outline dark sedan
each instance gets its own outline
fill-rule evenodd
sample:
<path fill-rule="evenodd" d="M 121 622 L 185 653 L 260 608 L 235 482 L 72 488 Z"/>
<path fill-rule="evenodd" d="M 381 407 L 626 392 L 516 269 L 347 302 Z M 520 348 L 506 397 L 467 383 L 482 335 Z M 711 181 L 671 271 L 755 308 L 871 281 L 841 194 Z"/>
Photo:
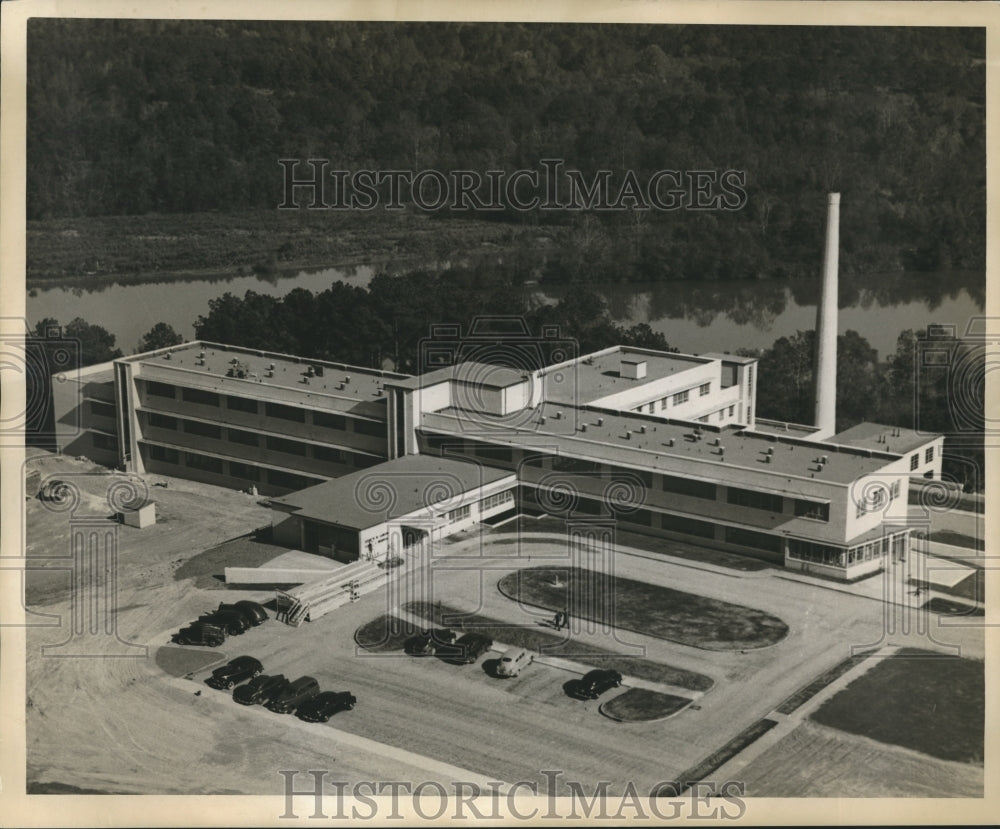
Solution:
<path fill-rule="evenodd" d="M 310 722 L 326 722 L 335 714 L 341 711 L 353 709 L 357 701 L 354 695 L 349 692 L 335 692 L 327 691 L 319 694 L 301 705 L 296 712 L 300 719 Z"/>
<path fill-rule="evenodd" d="M 618 687 L 622 684 L 622 676 L 618 671 L 597 669 L 589 672 L 573 684 L 571 691 L 573 695 L 583 699 L 596 699 L 607 690 Z"/>
<path fill-rule="evenodd" d="M 453 631 L 446 629 L 437 629 L 424 632 L 407 640 L 403 648 L 408 654 L 416 656 L 433 655 L 445 646 L 453 644 L 458 636 Z"/>
<path fill-rule="evenodd" d="M 494 641 L 485 635 L 474 633 L 467 633 L 452 644 L 442 644 L 436 649 L 436 654 L 447 661 L 464 664 L 470 664 L 474 662 L 482 655 L 492 648 Z"/>
<path fill-rule="evenodd" d="M 212 687 L 229 689 L 242 682 L 261 674 L 263 670 L 261 662 L 252 656 L 239 656 L 225 665 L 214 670 L 207 682 Z"/>
<path fill-rule="evenodd" d="M 290 682 L 282 673 L 277 675 L 261 675 L 254 678 L 247 683 L 236 688 L 233 692 L 233 697 L 236 702 L 246 705 L 266 704 L 281 693 Z"/>

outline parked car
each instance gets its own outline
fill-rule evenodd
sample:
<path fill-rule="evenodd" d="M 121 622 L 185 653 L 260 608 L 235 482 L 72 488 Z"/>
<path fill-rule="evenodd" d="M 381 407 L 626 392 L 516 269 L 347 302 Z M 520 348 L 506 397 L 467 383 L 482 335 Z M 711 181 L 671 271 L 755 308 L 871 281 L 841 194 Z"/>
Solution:
<path fill-rule="evenodd" d="M 268 613 L 260 603 L 248 600 L 240 600 L 233 605 L 242 610 L 249 615 L 252 626 L 258 626 L 269 619 Z"/>
<path fill-rule="evenodd" d="M 457 633 L 448 629 L 427 630 L 418 635 L 410 638 L 404 645 L 404 650 L 411 655 L 418 656 L 431 655 L 437 652 L 442 646 L 451 645 L 456 641 Z"/>
<path fill-rule="evenodd" d="M 263 670 L 261 662 L 252 656 L 241 656 L 232 660 L 225 665 L 215 669 L 207 682 L 212 687 L 229 689 L 242 682 L 261 674 Z"/>
<path fill-rule="evenodd" d="M 269 710 L 279 713 L 290 713 L 305 702 L 319 694 L 319 683 L 314 677 L 304 676 L 291 683 L 265 705 Z"/>
<path fill-rule="evenodd" d="M 493 641 L 485 635 L 474 633 L 466 633 L 453 644 L 440 646 L 436 654 L 449 661 L 466 664 L 471 664 L 492 647 Z"/>
<path fill-rule="evenodd" d="M 573 688 L 573 695 L 585 699 L 596 699 L 609 689 L 619 687 L 622 683 L 622 675 L 614 670 L 597 669 L 589 672 L 576 682 Z"/>
<path fill-rule="evenodd" d="M 533 661 L 533 654 L 526 649 L 519 647 L 514 647 L 507 650 L 500 659 L 497 664 L 496 671 L 497 676 L 506 678 L 519 676 L 522 669 Z"/>
<path fill-rule="evenodd" d="M 242 613 L 232 611 L 225 610 L 204 614 L 199 617 L 198 621 L 213 624 L 223 628 L 230 635 L 238 635 L 243 633 L 250 627 L 250 623 Z"/>
<path fill-rule="evenodd" d="M 264 675 L 256 676 L 247 683 L 234 688 L 233 697 L 236 702 L 246 705 L 265 704 L 278 695 L 290 684 L 287 678 L 282 674 L 276 675 Z"/>
<path fill-rule="evenodd" d="M 227 634 L 225 629 L 217 625 L 206 622 L 196 622 L 191 625 L 180 630 L 176 636 L 176 640 L 179 644 L 188 645 L 206 645 L 212 647 L 218 647 L 225 642 Z"/>
<path fill-rule="evenodd" d="M 349 692 L 332 692 L 328 691 L 321 693 L 299 706 L 296 713 L 299 718 L 311 722 L 327 722 L 331 716 L 341 711 L 353 709 L 357 701 L 354 695 Z"/>

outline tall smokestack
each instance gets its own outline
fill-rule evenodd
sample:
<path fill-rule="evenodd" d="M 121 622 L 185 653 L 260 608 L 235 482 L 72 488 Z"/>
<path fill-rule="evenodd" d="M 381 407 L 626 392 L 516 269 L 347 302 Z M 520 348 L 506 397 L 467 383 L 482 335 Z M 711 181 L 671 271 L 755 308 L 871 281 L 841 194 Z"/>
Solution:
<path fill-rule="evenodd" d="M 815 400 L 814 423 L 818 430 L 814 437 L 823 438 L 833 436 L 836 426 L 836 387 L 837 365 L 839 229 L 839 215 L 840 193 L 829 193 L 828 198 L 828 212 L 822 289 L 817 309 L 815 377 Z"/>

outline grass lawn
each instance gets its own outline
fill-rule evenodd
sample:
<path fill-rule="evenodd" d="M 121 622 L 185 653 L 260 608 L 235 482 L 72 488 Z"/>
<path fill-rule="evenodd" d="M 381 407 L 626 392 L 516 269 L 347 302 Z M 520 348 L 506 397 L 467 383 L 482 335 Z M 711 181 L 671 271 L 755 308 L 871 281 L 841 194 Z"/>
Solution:
<path fill-rule="evenodd" d="M 625 656 L 603 649 L 534 627 L 513 625 L 502 620 L 476 614 L 470 614 L 446 604 L 411 602 L 405 605 L 406 610 L 427 620 L 427 625 L 412 625 L 397 618 L 382 615 L 360 627 L 355 633 L 355 640 L 361 646 L 373 652 L 402 650 L 407 639 L 427 628 L 450 628 L 456 630 L 473 630 L 501 642 L 568 659 L 596 668 L 611 669 L 646 680 L 674 685 L 695 691 L 707 691 L 714 685 L 713 680 L 707 676 L 668 665 L 636 657 Z"/>
<path fill-rule="evenodd" d="M 814 712 L 811 717 L 820 724 L 914 750 L 945 760 L 982 764 L 984 748 L 984 664 L 973 660 L 941 655 L 918 649 L 902 649 L 894 656 L 881 661 Z"/>
<path fill-rule="evenodd" d="M 849 657 L 826 671 L 786 700 L 776 709 L 779 713 L 790 714 L 828 685 L 847 672 L 874 651 L 868 652 Z"/>
<path fill-rule="evenodd" d="M 257 567 L 288 551 L 287 547 L 272 543 L 262 538 L 256 539 L 252 533 L 226 541 L 190 558 L 173 573 L 175 581 L 194 577 L 196 587 L 207 589 L 225 589 L 226 585 L 223 579 L 225 566 Z"/>
<path fill-rule="evenodd" d="M 977 616 L 985 616 L 984 608 L 973 606 L 965 603 L 952 601 L 938 597 L 934 597 L 922 606 L 932 612 L 952 616 L 960 616 L 964 615 Z"/>
<path fill-rule="evenodd" d="M 660 720 L 680 711 L 690 703 L 689 699 L 640 688 L 633 688 L 601 705 L 601 711 L 611 718 L 625 722 L 638 722 Z"/>
<path fill-rule="evenodd" d="M 704 759 L 697 765 L 687 770 L 677 778 L 676 785 L 666 784 L 658 789 L 653 796 L 659 797 L 677 797 L 694 783 L 704 780 L 710 775 L 778 724 L 775 720 L 763 719 L 753 724 Z"/>
<path fill-rule="evenodd" d="M 573 616 L 708 650 L 737 650 L 764 647 L 780 641 L 788 634 L 788 626 L 776 617 L 763 611 L 672 589 L 619 577 L 611 579 L 605 574 L 581 568 L 537 567 L 522 569 L 503 577 L 498 584 L 500 591 L 515 601 L 556 611 L 566 610 Z"/>
<path fill-rule="evenodd" d="M 221 660 L 224 656 L 220 651 L 200 649 L 198 650 L 179 647 L 159 647 L 156 652 L 155 657 L 156 665 L 171 676 L 180 677 L 199 671 L 208 666 Z"/>

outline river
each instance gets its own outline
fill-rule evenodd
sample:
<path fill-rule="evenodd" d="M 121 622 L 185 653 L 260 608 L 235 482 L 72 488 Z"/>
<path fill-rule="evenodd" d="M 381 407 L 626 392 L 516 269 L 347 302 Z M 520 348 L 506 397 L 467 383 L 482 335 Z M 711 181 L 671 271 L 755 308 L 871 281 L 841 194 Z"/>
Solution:
<path fill-rule="evenodd" d="M 725 282 L 660 282 L 652 284 L 599 284 L 592 287 L 607 299 L 610 311 L 619 325 L 647 323 L 655 330 L 664 333 L 671 346 L 693 353 L 769 347 L 777 338 L 814 327 L 819 279 L 790 281 L 768 280 Z M 26 299 L 30 325 L 47 316 L 64 324 L 78 316 L 113 333 L 122 352 L 133 353 L 141 337 L 158 322 L 166 322 L 186 338 L 193 338 L 195 319 L 208 311 L 209 300 L 228 292 L 241 296 L 248 290 L 279 297 L 297 287 L 319 292 L 338 280 L 365 287 L 376 271 L 371 265 L 306 271 L 291 276 L 266 278 L 255 276 L 125 284 L 108 283 L 94 288 L 36 288 Z M 907 328 L 921 329 L 932 323 L 953 325 L 963 334 L 970 319 L 983 315 L 986 281 L 981 273 L 951 272 L 932 274 L 886 274 L 841 279 L 839 332 L 854 329 L 885 357 L 894 350 L 899 332 Z M 525 288 L 537 302 L 556 302 L 567 288 L 532 285 Z"/>

